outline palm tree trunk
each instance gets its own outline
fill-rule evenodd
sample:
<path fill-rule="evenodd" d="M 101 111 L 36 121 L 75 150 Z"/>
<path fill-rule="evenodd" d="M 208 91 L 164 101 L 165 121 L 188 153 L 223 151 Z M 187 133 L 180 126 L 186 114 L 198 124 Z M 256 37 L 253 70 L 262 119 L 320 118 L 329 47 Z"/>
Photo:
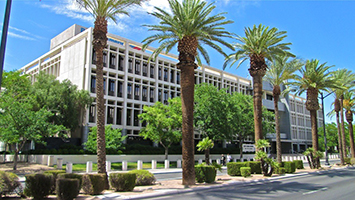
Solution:
<path fill-rule="evenodd" d="M 182 157 L 183 161 L 182 166 L 183 171 L 182 176 L 183 181 L 182 182 L 183 185 L 191 185 L 195 184 L 195 177 L 194 164 L 195 166 L 194 157 L 194 138 L 193 121 L 194 85 L 194 66 L 183 66 L 185 67 L 180 67 L 181 71 L 181 88 L 182 110 L 182 121 L 183 119 L 182 126 Z"/>
<path fill-rule="evenodd" d="M 261 139 L 263 139 L 262 134 L 262 76 L 258 75 L 253 76 L 253 87 L 254 93 L 253 97 L 254 113 L 254 118 L 255 136 L 255 142 L 256 142 Z"/>
<path fill-rule="evenodd" d="M 239 138 L 239 142 L 240 156 L 240 160 L 242 163 L 243 159 L 243 139 L 240 133 Z"/>
<path fill-rule="evenodd" d="M 97 156 L 98 162 L 97 160 L 98 173 L 106 173 L 106 154 L 105 131 L 105 109 L 103 88 L 104 84 L 103 75 L 103 51 L 106 45 L 107 41 L 107 20 L 103 17 L 97 17 L 95 21 L 94 31 L 93 36 L 94 37 L 93 44 L 94 49 L 96 53 L 96 80 L 97 86 L 96 86 L 97 120 Z"/>
<path fill-rule="evenodd" d="M 346 157 L 347 157 L 346 144 L 345 130 L 344 121 L 343 104 L 343 96 L 341 95 L 340 99 L 339 103 L 340 101 L 340 112 L 341 128 L 342 142 L 342 146 L 343 156 Z"/>
<path fill-rule="evenodd" d="M 348 123 L 349 135 L 350 144 L 351 152 L 350 151 L 351 155 L 351 158 L 355 158 L 355 149 L 354 142 L 353 129 L 353 125 L 352 123 L 353 119 L 353 115 L 352 111 L 348 110 L 350 111 L 346 111 L 346 118 Z"/>
<path fill-rule="evenodd" d="M 312 139 L 312 145 L 315 153 L 316 152 L 319 150 L 318 140 L 317 125 L 317 110 L 310 110 L 311 123 Z M 318 167 L 320 166 L 320 162 L 319 158 L 316 158 L 315 161 L 315 166 Z"/>
<path fill-rule="evenodd" d="M 342 148 L 342 137 L 340 131 L 339 113 L 340 112 L 336 112 L 336 120 L 337 124 L 338 136 L 338 149 L 340 160 L 342 165 L 344 165 L 344 158 Z"/>
<path fill-rule="evenodd" d="M 274 104 L 275 116 L 275 120 L 276 138 L 276 144 L 277 158 L 277 162 L 281 164 L 282 162 L 282 155 L 281 142 L 280 131 L 279 116 L 278 103 L 279 99 L 280 87 L 278 87 L 274 86 L 273 92 L 274 98 Z"/>

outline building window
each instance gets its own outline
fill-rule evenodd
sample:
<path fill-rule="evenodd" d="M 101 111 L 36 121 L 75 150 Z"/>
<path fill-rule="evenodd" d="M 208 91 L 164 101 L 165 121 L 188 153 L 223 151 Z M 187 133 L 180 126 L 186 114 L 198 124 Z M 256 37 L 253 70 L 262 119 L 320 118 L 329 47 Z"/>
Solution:
<path fill-rule="evenodd" d="M 131 73 L 133 72 L 133 62 L 132 58 L 129 58 L 129 61 L 128 72 Z"/>
<path fill-rule="evenodd" d="M 154 65 L 152 64 L 150 64 L 150 78 L 154 78 Z"/>
<path fill-rule="evenodd" d="M 135 65 L 135 74 L 139 75 L 140 73 L 140 61 L 138 60 L 136 60 Z"/>
<path fill-rule="evenodd" d="M 168 81 L 168 69 L 166 68 L 164 68 L 164 81 Z"/>
<path fill-rule="evenodd" d="M 273 96 L 269 94 L 266 94 L 266 99 L 272 101 L 273 100 Z"/>
<path fill-rule="evenodd" d="M 131 118 L 132 112 L 131 114 L 132 110 L 131 109 L 127 109 L 127 121 L 126 125 L 129 125 L 130 127 L 131 123 Z"/>
<path fill-rule="evenodd" d="M 172 83 L 176 82 L 174 80 L 174 72 L 176 71 L 172 70 L 170 72 L 170 82 Z"/>
<path fill-rule="evenodd" d="M 103 67 L 106 67 L 107 65 L 107 52 L 103 52 Z"/>
<path fill-rule="evenodd" d="M 158 91 L 158 101 L 160 101 L 161 103 L 162 91 L 160 88 Z"/>
<path fill-rule="evenodd" d="M 142 99 L 143 101 L 147 101 L 148 92 L 147 91 L 147 87 L 145 86 L 143 86 L 142 91 Z"/>
<path fill-rule="evenodd" d="M 144 62 L 143 65 L 143 70 L 142 68 L 143 74 L 143 76 L 147 76 L 148 72 L 148 66 L 146 62 Z"/>
<path fill-rule="evenodd" d="M 108 88 L 109 86 L 108 91 L 108 95 L 113 96 L 114 96 L 115 85 L 115 81 L 110 79 L 109 78 L 109 83 Z"/>
<path fill-rule="evenodd" d="M 135 100 L 139 100 L 140 96 L 140 85 L 135 85 L 135 89 L 134 94 L 135 95 L 134 98 Z"/>
<path fill-rule="evenodd" d="M 92 64 L 96 64 L 96 60 L 97 58 L 95 50 L 93 50 L 92 59 Z"/>
<path fill-rule="evenodd" d="M 154 92 L 154 88 L 150 88 L 150 102 L 154 102 L 154 94 L 155 96 Z"/>
<path fill-rule="evenodd" d="M 123 91 L 123 85 L 121 81 L 118 81 L 117 92 L 117 97 L 122 97 Z"/>
<path fill-rule="evenodd" d="M 129 83 L 127 85 L 127 98 L 131 99 L 132 97 L 132 85 L 133 84 Z"/>
<path fill-rule="evenodd" d="M 177 72 L 177 84 L 180 84 L 180 72 Z"/>
<path fill-rule="evenodd" d="M 104 78 L 103 87 L 103 92 L 105 96 L 106 94 L 106 78 Z"/>
<path fill-rule="evenodd" d="M 158 79 L 161 80 L 162 80 L 162 68 L 163 67 L 159 66 L 158 71 Z"/>
<path fill-rule="evenodd" d="M 107 107 L 107 124 L 113 124 L 114 112 L 114 108 L 112 107 Z"/>
<path fill-rule="evenodd" d="M 168 91 L 164 91 L 164 102 L 162 103 L 167 104 L 168 102 Z"/>
<path fill-rule="evenodd" d="M 134 126 L 139 126 L 139 119 L 138 115 L 140 114 L 139 110 L 134 110 Z"/>
<path fill-rule="evenodd" d="M 122 55 L 119 55 L 119 61 L 118 66 L 118 70 L 123 71 L 124 61 L 124 59 Z"/>
<path fill-rule="evenodd" d="M 91 76 L 91 91 L 90 89 L 91 93 L 95 93 L 96 91 L 96 76 Z"/>
<path fill-rule="evenodd" d="M 170 94 L 170 98 L 174 98 L 175 96 L 175 92 L 171 92 Z"/>
<path fill-rule="evenodd" d="M 109 68 L 114 69 L 115 69 L 116 65 L 116 55 L 112 53 L 110 53 L 110 64 Z"/>
<path fill-rule="evenodd" d="M 96 117 L 96 106 L 95 105 L 91 105 L 89 111 L 89 122 L 91 123 L 95 123 L 96 119 L 95 121 Z"/>
<path fill-rule="evenodd" d="M 116 124 L 118 125 L 122 125 L 122 108 L 117 108 L 116 119 Z"/>

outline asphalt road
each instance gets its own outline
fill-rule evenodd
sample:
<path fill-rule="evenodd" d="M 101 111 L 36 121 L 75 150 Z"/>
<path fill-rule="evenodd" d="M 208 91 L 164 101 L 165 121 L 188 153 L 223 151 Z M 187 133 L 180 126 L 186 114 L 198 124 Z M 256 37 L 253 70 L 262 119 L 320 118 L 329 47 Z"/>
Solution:
<path fill-rule="evenodd" d="M 171 172 L 167 173 L 163 173 L 155 174 L 157 181 L 170 180 L 182 179 L 182 173 L 180 172 Z M 220 172 L 218 171 L 217 175 L 223 175 L 227 174 L 227 170 L 225 169 L 223 169 L 222 172 Z M 330 165 L 332 165 L 341 161 L 339 160 L 329 160 Z M 321 165 L 324 166 L 325 166 L 325 161 L 323 160 L 321 160 Z M 304 166 L 308 166 L 308 164 L 304 163 Z M 354 198 L 355 200 L 355 197 Z"/>
<path fill-rule="evenodd" d="M 355 199 L 355 168 L 351 168 L 347 169 L 325 171 L 304 176 L 283 178 L 284 179 L 271 180 L 267 180 L 263 182 L 251 183 L 242 183 L 237 185 L 189 193 L 167 197 L 155 198 L 154 199 L 166 200 L 170 199 L 179 200 L 201 200 L 238 199 L 257 200 L 264 199 L 309 200 L 351 200 Z"/>

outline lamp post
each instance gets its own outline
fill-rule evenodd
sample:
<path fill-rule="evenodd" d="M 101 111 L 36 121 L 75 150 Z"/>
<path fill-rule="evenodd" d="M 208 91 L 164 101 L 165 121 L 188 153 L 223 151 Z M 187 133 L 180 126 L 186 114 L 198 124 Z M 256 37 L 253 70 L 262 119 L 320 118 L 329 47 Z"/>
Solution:
<path fill-rule="evenodd" d="M 330 93 L 325 96 L 324 97 L 322 92 L 320 92 L 321 98 L 320 96 L 322 105 L 323 121 L 323 126 L 324 138 L 325 154 L 325 165 L 330 165 L 329 162 L 328 155 L 327 144 L 326 131 L 325 124 L 325 120 L 324 103 L 324 99 L 333 93 L 334 93 L 334 91 Z"/>
<path fill-rule="evenodd" d="M 11 6 L 12 0 L 7 0 L 5 15 L 3 24 L 2 35 L 1 41 L 0 54 L 0 89 L 1 91 L 1 87 L 2 77 L 3 69 L 5 54 L 6 39 L 7 39 L 8 28 L 10 15 Z"/>

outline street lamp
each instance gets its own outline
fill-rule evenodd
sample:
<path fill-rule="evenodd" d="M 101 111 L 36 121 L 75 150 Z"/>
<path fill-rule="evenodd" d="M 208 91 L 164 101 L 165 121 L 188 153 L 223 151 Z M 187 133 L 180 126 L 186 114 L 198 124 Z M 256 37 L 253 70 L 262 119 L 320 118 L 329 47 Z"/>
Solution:
<path fill-rule="evenodd" d="M 11 6 L 12 0 L 7 0 L 7 2 L 6 7 L 4 20 L 3 25 L 2 34 L 0 50 L 0 89 L 1 91 L 1 87 L 2 77 L 5 54 L 6 41 L 7 37 L 9 21 Z"/>
<path fill-rule="evenodd" d="M 325 96 L 324 97 L 322 92 L 320 92 L 321 98 L 320 96 L 322 105 L 323 121 L 323 126 L 324 138 L 325 154 L 325 165 L 330 165 L 329 162 L 328 155 L 327 144 L 326 131 L 325 124 L 325 120 L 324 103 L 324 99 L 336 91 L 332 91 L 332 92 L 328 94 Z"/>

